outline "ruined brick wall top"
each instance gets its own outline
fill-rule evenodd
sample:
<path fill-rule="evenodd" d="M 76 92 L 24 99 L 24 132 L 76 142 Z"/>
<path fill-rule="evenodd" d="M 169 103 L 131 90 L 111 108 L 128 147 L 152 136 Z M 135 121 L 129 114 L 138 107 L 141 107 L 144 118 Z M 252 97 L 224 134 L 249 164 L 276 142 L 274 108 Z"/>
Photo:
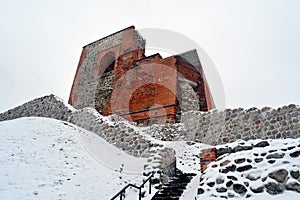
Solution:
<path fill-rule="evenodd" d="M 145 41 L 140 37 L 135 29 L 131 26 L 92 43 L 85 46 L 83 48 L 80 60 L 77 69 L 70 95 L 69 102 L 71 104 L 76 108 L 95 107 L 95 96 L 99 80 L 104 71 L 106 66 L 101 64 L 102 59 L 108 54 L 112 54 L 115 60 L 121 55 L 125 52 L 140 48 L 144 50 Z"/>
<path fill-rule="evenodd" d="M 129 121 L 136 121 L 153 117 L 155 118 L 163 116 L 173 119 L 175 119 L 181 107 L 177 103 L 181 102 L 191 94 L 194 100 L 199 106 L 192 107 L 205 111 L 209 109 L 208 103 L 212 101 L 208 86 L 202 75 L 201 66 L 196 50 L 189 51 L 175 56 L 163 58 L 158 53 L 148 57 L 144 56 L 145 50 L 145 41 L 132 26 L 117 32 L 106 37 L 84 46 L 70 94 L 69 103 L 76 108 L 92 107 L 105 116 L 114 113 L 126 116 Z M 183 89 L 187 87 L 190 89 L 188 93 L 179 92 L 179 88 Z M 186 83 L 186 87 L 177 87 L 181 83 Z M 179 77 L 187 79 L 179 82 Z M 178 98 L 178 95 L 186 95 L 182 98 Z M 188 86 L 193 82 L 195 85 Z"/>
<path fill-rule="evenodd" d="M 179 58 L 179 57 L 175 56 L 176 60 L 176 65 L 179 75 L 180 76 L 195 83 L 194 90 L 197 93 L 199 101 L 199 110 L 203 111 L 207 111 L 212 109 L 215 107 L 209 87 L 202 69 L 201 67 L 196 67 L 194 66 L 190 63 L 185 60 Z"/>

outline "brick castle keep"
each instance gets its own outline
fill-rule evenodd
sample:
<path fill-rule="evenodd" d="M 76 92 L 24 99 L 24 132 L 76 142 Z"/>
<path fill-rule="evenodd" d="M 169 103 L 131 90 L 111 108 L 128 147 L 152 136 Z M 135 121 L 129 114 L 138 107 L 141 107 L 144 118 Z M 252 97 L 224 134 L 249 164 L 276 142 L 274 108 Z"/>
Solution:
<path fill-rule="evenodd" d="M 130 121 L 146 124 L 162 122 L 175 122 L 179 121 L 182 112 L 193 111 L 208 111 L 215 107 L 196 49 L 190 51 L 164 58 L 159 53 L 149 56 L 145 56 L 145 39 L 136 31 L 134 25 L 124 29 L 85 46 L 83 48 L 69 98 L 69 104 L 78 109 L 89 107 L 93 107 L 101 114 L 106 116 L 114 113 Z"/>

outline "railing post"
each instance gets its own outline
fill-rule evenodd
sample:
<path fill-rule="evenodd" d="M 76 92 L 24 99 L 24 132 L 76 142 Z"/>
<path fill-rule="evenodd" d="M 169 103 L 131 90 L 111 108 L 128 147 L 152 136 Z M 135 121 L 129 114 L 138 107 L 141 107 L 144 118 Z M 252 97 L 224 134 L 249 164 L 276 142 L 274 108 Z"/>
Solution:
<path fill-rule="evenodd" d="M 152 174 L 149 180 L 149 194 L 151 194 L 151 184 Z"/>
<path fill-rule="evenodd" d="M 151 194 L 151 193 L 152 177 L 154 176 L 154 172 L 152 172 L 151 176 L 146 179 L 141 186 L 137 186 L 132 184 L 129 184 L 126 186 L 118 193 L 110 200 L 112 200 L 116 199 L 119 195 L 120 196 L 120 200 L 123 200 L 123 193 L 125 197 L 126 188 L 127 189 L 129 187 L 133 187 L 139 190 L 139 200 L 141 200 L 142 196 L 142 188 L 144 188 L 144 186 L 147 182 L 148 180 L 149 182 L 149 194 Z"/>
<path fill-rule="evenodd" d="M 141 200 L 141 195 L 142 197 L 141 190 L 141 186 L 139 189 L 139 200 Z"/>

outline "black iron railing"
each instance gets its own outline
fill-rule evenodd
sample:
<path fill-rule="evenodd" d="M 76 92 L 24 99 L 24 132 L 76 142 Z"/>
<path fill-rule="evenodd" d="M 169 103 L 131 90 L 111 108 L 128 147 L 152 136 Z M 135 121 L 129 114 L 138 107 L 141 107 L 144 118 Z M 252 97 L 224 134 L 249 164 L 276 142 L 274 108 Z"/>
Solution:
<path fill-rule="evenodd" d="M 149 194 L 151 194 L 151 180 L 155 173 L 156 172 L 152 172 L 150 176 L 144 181 L 143 182 L 141 186 L 137 186 L 133 184 L 129 184 L 127 185 L 113 197 L 112 196 L 111 200 L 117 199 L 115 198 L 120 197 L 120 200 L 124 199 L 123 198 L 123 194 L 124 195 L 127 188 L 131 187 L 135 188 L 139 190 L 139 200 L 141 200 L 142 196 L 142 188 L 144 188 L 144 186 L 148 181 L 149 183 Z"/>

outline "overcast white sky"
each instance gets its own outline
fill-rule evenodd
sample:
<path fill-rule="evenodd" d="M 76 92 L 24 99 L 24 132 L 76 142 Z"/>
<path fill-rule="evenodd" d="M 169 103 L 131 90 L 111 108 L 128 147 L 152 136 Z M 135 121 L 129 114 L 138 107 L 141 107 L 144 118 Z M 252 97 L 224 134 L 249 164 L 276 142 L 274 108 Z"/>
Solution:
<path fill-rule="evenodd" d="M 276 107 L 286 104 L 293 103 L 299 104 L 300 100 L 299 88 L 300 84 L 300 70 L 299 66 L 300 50 L 300 0 L 196 0 L 192 1 L 124 0 L 117 1 L 113 0 L 106 1 L 92 0 L 81 1 L 77 0 L 34 0 L 20 1 L 12 0 L 2 1 L 0 8 L 0 56 L 1 60 L 0 69 L 0 89 L 1 93 L 0 104 L 0 112 L 14 107 L 34 98 L 53 93 L 67 101 L 83 45 L 134 24 L 137 29 L 146 28 L 160 28 L 172 30 L 185 35 L 199 44 L 207 53 L 214 63 L 222 79 L 226 97 L 226 107 L 261 107 L 266 105 Z"/>

